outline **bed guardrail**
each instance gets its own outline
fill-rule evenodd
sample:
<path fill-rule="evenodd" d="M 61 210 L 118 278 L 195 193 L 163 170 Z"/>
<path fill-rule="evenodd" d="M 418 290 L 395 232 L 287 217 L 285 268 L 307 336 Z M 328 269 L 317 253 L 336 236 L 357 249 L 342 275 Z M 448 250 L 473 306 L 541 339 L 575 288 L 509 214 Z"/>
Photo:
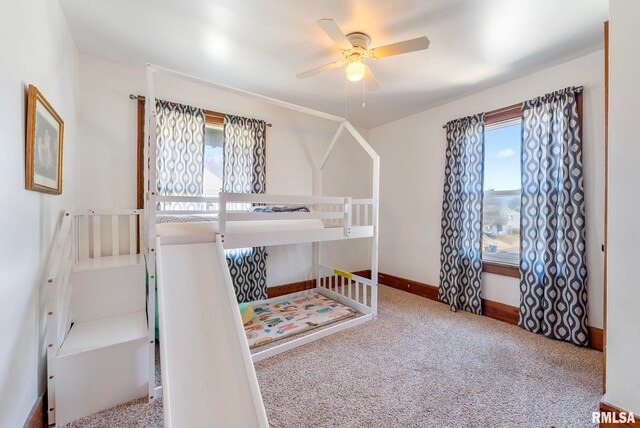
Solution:
<path fill-rule="evenodd" d="M 219 215 L 220 197 L 202 196 L 177 196 L 157 195 L 156 199 L 158 206 L 157 214 L 164 215 Z"/>
<path fill-rule="evenodd" d="M 373 226 L 373 199 L 353 199 L 349 197 L 327 196 L 309 196 L 233 193 L 221 192 L 218 197 L 172 196 L 157 196 L 159 207 L 157 214 L 162 215 L 205 215 L 218 216 L 220 234 L 225 234 L 228 222 L 245 221 L 258 221 L 320 219 L 327 227 L 344 227 L 344 236 L 350 236 L 352 227 L 367 226 Z M 287 205 L 304 206 L 310 208 L 311 212 L 260 212 L 250 211 L 251 206 L 264 208 Z"/>
<path fill-rule="evenodd" d="M 121 209 L 123 210 L 79 210 L 71 213 L 73 220 L 72 226 L 75 245 L 75 261 L 78 262 L 92 258 L 97 258 L 107 256 L 134 255 L 140 252 L 140 219 L 144 210 Z"/>
<path fill-rule="evenodd" d="M 226 231 L 226 223 L 230 221 L 257 220 L 267 221 L 272 220 L 315 219 L 321 220 L 333 226 L 343 226 L 345 236 L 349 236 L 351 229 L 351 197 L 314 196 L 277 195 L 265 194 L 230 193 L 220 193 L 220 206 L 219 221 L 220 233 L 224 235 Z M 242 203 L 246 209 L 252 206 L 259 206 L 263 207 L 289 205 L 311 206 L 311 212 L 250 212 L 226 211 L 229 206 L 236 208 Z"/>
<path fill-rule="evenodd" d="M 377 299 L 374 298 L 376 291 L 377 283 L 367 278 L 329 266 L 321 264 L 319 267 L 317 289 L 328 297 L 347 305 L 365 314 L 371 314 L 376 315 L 377 311 Z"/>
<path fill-rule="evenodd" d="M 373 199 L 352 199 L 352 226 L 371 226 L 372 224 Z"/>

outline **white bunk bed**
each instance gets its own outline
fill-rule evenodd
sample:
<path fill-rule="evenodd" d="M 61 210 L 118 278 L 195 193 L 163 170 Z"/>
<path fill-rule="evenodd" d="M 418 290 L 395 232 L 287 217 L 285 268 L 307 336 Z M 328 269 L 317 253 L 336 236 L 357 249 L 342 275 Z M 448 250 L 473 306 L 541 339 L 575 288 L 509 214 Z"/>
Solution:
<path fill-rule="evenodd" d="M 342 118 L 289 103 L 217 84 L 148 63 L 145 129 L 145 200 L 143 236 L 141 251 L 145 256 L 149 279 L 147 308 L 155 308 L 156 271 L 160 276 L 167 268 L 156 269 L 156 258 L 167 252 L 165 246 L 215 243 L 225 249 L 305 243 L 312 243 L 312 267 L 317 287 L 311 291 L 334 300 L 357 311 L 360 315 L 254 353 L 244 364 L 257 361 L 373 319 L 377 313 L 379 165 L 379 156 L 351 124 Z M 314 194 L 310 196 L 222 193 L 218 197 L 178 196 L 158 195 L 156 187 L 156 123 L 154 73 L 171 75 L 246 96 L 281 107 L 323 118 L 340 123 L 321 163 L 314 170 Z M 345 132 L 351 135 L 372 160 L 372 196 L 366 200 L 322 195 L 322 172 L 329 156 L 341 136 Z M 336 267 L 323 264 L 321 242 L 358 238 L 371 238 L 371 279 L 351 274 Z M 263 206 L 305 205 L 311 212 L 254 212 L 236 209 L 237 206 Z M 149 397 L 162 397 L 162 387 L 149 382 Z M 153 338 L 149 345 L 149 370 L 154 370 L 155 346 Z M 164 209 L 172 203 L 184 203 L 177 206 L 197 206 L 197 209 Z M 155 331 L 155 318 L 148 316 L 148 329 L 150 333 Z M 233 334 L 244 335 L 241 324 L 235 328 Z M 244 354 L 249 355 L 246 336 L 241 341 L 246 348 Z M 250 377 L 255 375 L 252 368 L 245 367 Z M 238 313 L 235 319 L 240 320 L 238 309 L 236 304 L 232 310 Z M 160 314 L 161 339 L 164 319 Z M 261 400 L 255 407 L 260 411 Z M 165 380 L 163 361 L 163 385 Z"/>
<path fill-rule="evenodd" d="M 253 304 L 279 301 L 285 298 L 293 299 L 306 294 L 317 293 L 357 311 L 361 316 L 339 321 L 333 325 L 311 333 L 307 332 L 302 336 L 253 353 L 251 360 L 255 362 L 370 320 L 377 314 L 377 283 L 371 280 L 322 263 L 320 242 L 337 240 L 374 237 L 374 208 L 373 199 L 352 199 L 348 197 L 306 196 L 291 196 L 259 194 L 221 193 L 219 197 L 157 197 L 158 202 L 187 202 L 208 205 L 206 210 L 156 210 L 156 219 L 163 219 L 156 223 L 156 236 L 160 238 L 161 245 L 204 243 L 219 240 L 225 249 L 304 243 L 314 243 L 313 264 L 316 280 L 316 288 L 254 303 Z M 240 204 L 258 204 L 262 207 L 286 205 L 303 205 L 312 208 L 311 212 L 265 212 L 233 211 L 226 209 Z"/>

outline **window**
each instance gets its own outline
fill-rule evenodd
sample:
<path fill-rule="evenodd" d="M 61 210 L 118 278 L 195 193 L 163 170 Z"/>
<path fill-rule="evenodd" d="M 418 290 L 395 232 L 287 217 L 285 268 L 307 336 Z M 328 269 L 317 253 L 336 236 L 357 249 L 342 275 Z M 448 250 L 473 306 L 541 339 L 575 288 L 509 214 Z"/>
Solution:
<path fill-rule="evenodd" d="M 204 196 L 211 196 L 216 197 L 223 189 L 224 148 L 224 130 L 223 125 L 214 124 L 207 122 L 205 128 L 204 162 L 203 181 L 203 188 Z M 232 203 L 227 206 L 230 210 L 250 210 L 251 204 L 239 203 Z"/>
<path fill-rule="evenodd" d="M 203 161 L 203 196 L 210 196 L 215 197 L 222 191 L 224 162 L 224 114 L 209 110 L 205 110 L 205 143 Z M 144 206 L 144 118 L 145 98 L 139 95 L 137 108 L 138 130 L 137 139 L 137 205 L 141 210 Z M 248 210 L 252 204 L 239 203 L 234 205 L 230 204 L 229 208 L 236 210 Z M 214 206 L 209 208 L 215 208 L 216 203 Z"/>
<path fill-rule="evenodd" d="M 204 167 L 203 187 L 205 196 L 217 196 L 222 189 L 223 171 L 223 162 L 224 158 L 223 153 L 224 131 L 222 126 L 207 124 L 205 128 Z"/>
<path fill-rule="evenodd" d="M 501 114 L 498 120 L 492 120 L 489 116 L 486 121 L 485 138 L 484 193 L 483 217 L 482 257 L 485 271 L 513 276 L 519 276 L 517 269 L 519 262 L 520 238 L 521 165 L 520 161 L 521 147 L 521 132 L 520 111 L 519 106 L 507 115 Z"/>

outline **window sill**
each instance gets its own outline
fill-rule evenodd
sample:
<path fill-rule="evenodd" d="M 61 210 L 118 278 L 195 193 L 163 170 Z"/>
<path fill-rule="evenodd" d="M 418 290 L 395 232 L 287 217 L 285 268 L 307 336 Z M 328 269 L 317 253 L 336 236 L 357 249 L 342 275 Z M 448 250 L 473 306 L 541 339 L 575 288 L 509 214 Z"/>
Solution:
<path fill-rule="evenodd" d="M 520 278 L 519 266 L 486 261 L 483 261 L 482 266 L 482 270 L 483 272 L 512 277 L 516 278 Z"/>

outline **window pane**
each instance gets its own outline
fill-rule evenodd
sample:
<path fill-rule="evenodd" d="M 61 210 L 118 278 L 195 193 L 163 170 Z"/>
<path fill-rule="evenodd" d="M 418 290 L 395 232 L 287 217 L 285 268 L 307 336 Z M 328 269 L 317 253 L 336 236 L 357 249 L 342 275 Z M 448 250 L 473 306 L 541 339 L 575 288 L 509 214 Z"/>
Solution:
<path fill-rule="evenodd" d="M 483 232 L 483 240 L 482 244 L 484 260 L 517 265 L 519 261 L 520 235 L 520 217 L 521 177 L 520 172 L 521 130 L 520 121 L 501 126 L 489 128 L 485 131 L 485 162 L 484 185 Z"/>
<path fill-rule="evenodd" d="M 205 196 L 216 196 L 222 189 L 223 167 L 223 149 L 224 133 L 222 127 L 206 126 L 205 131 L 204 164 L 204 192 Z"/>

